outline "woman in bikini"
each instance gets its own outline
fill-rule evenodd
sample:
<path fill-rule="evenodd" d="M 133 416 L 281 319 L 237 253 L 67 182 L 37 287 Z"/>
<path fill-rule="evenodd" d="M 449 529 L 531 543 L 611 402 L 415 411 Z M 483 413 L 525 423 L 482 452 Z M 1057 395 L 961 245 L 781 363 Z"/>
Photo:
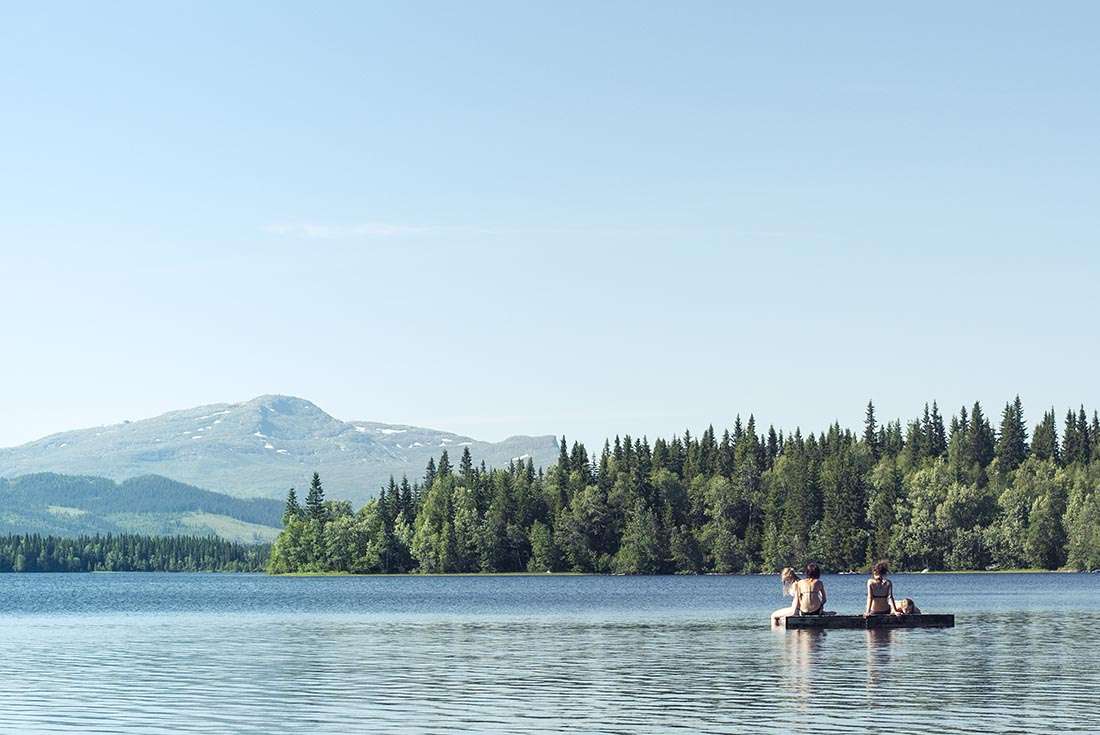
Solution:
<path fill-rule="evenodd" d="M 817 564 L 811 562 L 805 566 L 805 578 L 794 583 L 795 606 L 798 610 L 797 615 L 820 615 L 824 613 L 824 608 L 827 598 L 824 586 L 820 579 L 820 570 Z"/>
<path fill-rule="evenodd" d="M 774 625 L 780 625 L 786 616 L 798 615 L 797 596 L 794 587 L 795 583 L 799 581 L 799 578 L 792 567 L 784 567 L 780 574 L 782 587 L 784 596 L 791 596 L 793 599 L 791 605 L 773 612 L 771 618 Z"/>
<path fill-rule="evenodd" d="M 887 561 L 880 561 L 872 567 L 872 575 L 867 584 L 867 599 L 865 615 L 875 615 L 900 614 L 893 595 L 892 582 L 887 578 L 889 571 Z"/>

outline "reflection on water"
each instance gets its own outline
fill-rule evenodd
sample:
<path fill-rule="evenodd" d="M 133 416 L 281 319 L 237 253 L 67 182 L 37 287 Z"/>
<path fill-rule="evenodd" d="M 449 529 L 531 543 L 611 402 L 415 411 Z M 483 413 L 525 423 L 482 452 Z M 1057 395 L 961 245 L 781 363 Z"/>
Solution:
<path fill-rule="evenodd" d="M 1097 717 L 1079 704 L 1100 685 L 1088 643 L 1100 619 L 1100 584 L 1055 610 L 1050 589 L 1082 578 L 1016 580 L 1019 610 L 1005 603 L 977 618 L 960 611 L 959 626 L 952 630 L 772 631 L 766 621 L 777 597 L 771 581 L 752 578 L 580 578 L 321 580 L 189 575 L 42 576 L 0 579 L 0 652 L 9 676 L 0 703 L 0 732 L 406 733 L 411 732 L 737 732 L 964 731 L 1087 731 Z M 920 580 L 922 608 L 942 611 L 960 589 L 935 591 L 935 582 Z M 838 581 L 830 599 L 843 599 L 844 583 Z M 974 583 L 941 577 L 944 587 Z"/>

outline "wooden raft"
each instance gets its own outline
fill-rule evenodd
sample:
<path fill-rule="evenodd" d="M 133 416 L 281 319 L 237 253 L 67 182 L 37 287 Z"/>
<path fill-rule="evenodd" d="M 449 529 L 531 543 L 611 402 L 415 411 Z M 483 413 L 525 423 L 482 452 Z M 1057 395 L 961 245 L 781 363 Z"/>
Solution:
<path fill-rule="evenodd" d="M 955 626 L 954 614 L 917 614 L 908 616 L 880 615 L 866 617 L 859 615 L 789 616 L 785 618 L 785 630 L 820 629 L 882 629 L 905 628 L 949 628 Z"/>

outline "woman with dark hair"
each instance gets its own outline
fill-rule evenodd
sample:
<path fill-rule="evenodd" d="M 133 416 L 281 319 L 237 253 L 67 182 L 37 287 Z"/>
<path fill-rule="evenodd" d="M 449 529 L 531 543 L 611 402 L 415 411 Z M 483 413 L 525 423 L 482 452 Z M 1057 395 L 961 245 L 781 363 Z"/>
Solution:
<path fill-rule="evenodd" d="M 824 608 L 827 598 L 824 586 L 820 579 L 820 569 L 817 564 L 811 562 L 805 566 L 805 578 L 794 583 L 794 588 L 797 608 L 800 615 L 820 615 L 824 613 Z"/>
<path fill-rule="evenodd" d="M 877 615 L 898 614 L 898 608 L 893 595 L 892 582 L 887 578 L 889 571 L 887 561 L 879 561 L 872 568 L 871 577 L 867 583 L 867 599 L 865 615 Z"/>

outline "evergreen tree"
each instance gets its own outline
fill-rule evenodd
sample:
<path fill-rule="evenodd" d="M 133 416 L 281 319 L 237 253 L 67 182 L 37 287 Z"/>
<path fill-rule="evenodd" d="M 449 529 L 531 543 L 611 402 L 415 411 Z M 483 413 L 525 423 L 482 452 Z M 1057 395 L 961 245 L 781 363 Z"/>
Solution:
<path fill-rule="evenodd" d="M 1094 460 L 1100 460 L 1100 412 L 1095 410 L 1090 428 L 1090 435 L 1092 439 L 1091 458 Z"/>
<path fill-rule="evenodd" d="M 434 458 L 429 457 L 421 487 L 426 492 L 431 488 L 438 473 L 437 470 Z"/>
<path fill-rule="evenodd" d="M 868 401 L 865 414 L 863 441 L 867 446 L 873 458 L 878 459 L 880 448 L 878 430 L 875 414 L 875 410 L 872 401 Z"/>
<path fill-rule="evenodd" d="M 1077 414 L 1071 410 L 1067 412 L 1063 442 L 1063 449 L 1062 454 L 1065 464 L 1070 465 L 1076 463 L 1087 464 L 1091 457 L 1092 451 L 1092 442 L 1090 438 L 1090 430 L 1083 406 Z"/>
<path fill-rule="evenodd" d="M 927 450 L 929 456 L 935 457 L 939 457 L 946 453 L 947 447 L 947 443 L 946 434 L 942 417 L 938 410 L 937 403 L 933 401 L 930 418 L 926 432 Z M 926 416 L 927 414 L 927 404 L 926 406 Z"/>
<path fill-rule="evenodd" d="M 920 462 L 920 460 L 928 456 L 928 446 L 927 437 L 925 431 L 925 422 L 919 419 L 916 419 L 909 422 L 906 429 L 905 450 L 909 463 L 914 465 Z"/>
<path fill-rule="evenodd" d="M 324 496 L 324 492 L 320 478 L 318 473 L 314 471 L 306 501 L 306 510 L 309 517 L 318 522 L 323 522 L 325 519 Z"/>
<path fill-rule="evenodd" d="M 472 457 L 468 446 L 465 446 L 460 461 L 460 476 L 463 482 L 471 487 L 475 481 Z"/>
<path fill-rule="evenodd" d="M 969 449 L 967 453 L 967 462 L 982 471 L 988 466 L 995 456 L 995 440 L 992 428 L 985 416 L 979 402 L 975 402 L 971 412 Z"/>
<path fill-rule="evenodd" d="M 295 489 L 291 487 L 288 493 L 282 518 L 283 526 L 287 525 L 290 520 L 301 517 L 302 511 L 297 499 Z"/>
<path fill-rule="evenodd" d="M 766 449 L 766 462 L 765 467 L 769 470 L 773 465 L 781 449 L 781 443 L 780 436 L 776 431 L 773 426 L 769 426 Z"/>
<path fill-rule="evenodd" d="M 1051 412 L 1045 412 L 1042 419 L 1034 430 L 1031 449 L 1035 457 L 1041 460 L 1051 460 L 1058 461 L 1060 454 L 1057 434 L 1055 413 L 1052 407 Z"/>
<path fill-rule="evenodd" d="M 400 509 L 401 516 L 407 524 L 411 525 L 414 521 L 415 517 L 415 506 L 413 496 L 413 492 L 409 482 L 407 476 L 403 475 L 402 480 L 399 487 Z"/>
<path fill-rule="evenodd" d="M 448 453 L 446 449 L 444 449 L 441 455 L 438 467 L 438 476 L 443 477 L 447 477 L 451 476 L 453 472 Z"/>
<path fill-rule="evenodd" d="M 822 464 L 821 477 L 823 512 L 821 524 L 811 541 L 813 551 L 829 568 L 840 571 L 858 568 L 865 562 L 867 541 L 866 524 L 866 488 L 865 483 L 866 471 L 864 465 L 869 455 L 863 455 L 854 447 L 841 445 L 827 456 Z"/>
<path fill-rule="evenodd" d="M 1027 434 L 1022 405 L 1018 395 L 1013 402 L 1006 404 L 1003 414 L 997 442 L 996 454 L 1001 472 L 1005 473 L 1013 471 L 1026 459 L 1028 453 Z"/>
<path fill-rule="evenodd" d="M 1082 446 L 1080 460 L 1083 464 L 1087 463 L 1090 459 L 1092 454 L 1091 449 L 1096 438 L 1089 426 L 1087 422 L 1087 415 L 1083 405 L 1079 408 L 1078 424 L 1082 437 Z"/>

